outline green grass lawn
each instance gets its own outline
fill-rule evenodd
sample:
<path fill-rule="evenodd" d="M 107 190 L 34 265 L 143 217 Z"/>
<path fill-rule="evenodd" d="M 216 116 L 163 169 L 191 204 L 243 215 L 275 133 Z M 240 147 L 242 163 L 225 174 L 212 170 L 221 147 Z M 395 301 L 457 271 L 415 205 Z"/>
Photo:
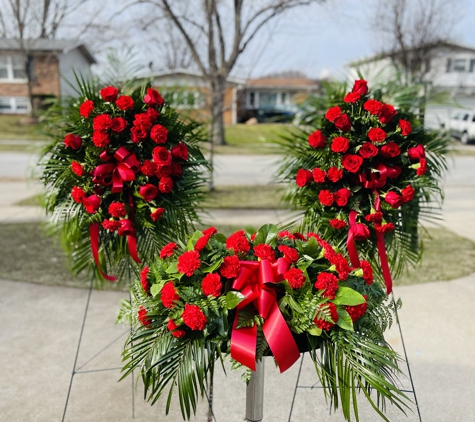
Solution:
<path fill-rule="evenodd" d="M 0 140 L 45 140 L 46 138 L 43 134 L 39 133 L 40 129 L 40 124 L 24 124 L 20 121 L 26 116 L 8 115 L 0 115 Z"/>

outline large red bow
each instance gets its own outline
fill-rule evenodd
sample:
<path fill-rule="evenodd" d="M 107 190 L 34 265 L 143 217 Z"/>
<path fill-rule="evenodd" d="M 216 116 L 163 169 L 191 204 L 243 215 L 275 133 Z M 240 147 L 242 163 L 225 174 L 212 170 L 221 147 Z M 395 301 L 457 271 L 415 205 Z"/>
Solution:
<path fill-rule="evenodd" d="M 257 336 L 257 326 L 238 328 L 239 310 L 252 302 L 255 306 L 260 316 L 264 319 L 263 332 L 281 372 L 283 372 L 292 366 L 300 357 L 300 352 L 289 328 L 278 306 L 276 292 L 271 285 L 283 281 L 283 274 L 289 269 L 290 264 L 282 258 L 279 258 L 276 263 L 272 264 L 266 259 L 258 262 L 254 261 L 240 261 L 241 269 L 239 276 L 234 281 L 232 287 L 242 293 L 246 298 L 238 304 L 231 339 L 231 355 L 234 359 L 255 371 Z"/>
<path fill-rule="evenodd" d="M 118 193 L 122 192 L 124 182 L 135 180 L 135 175 L 138 171 L 140 167 L 140 162 L 134 153 L 132 153 L 122 146 L 114 153 L 113 158 L 118 162 L 98 165 L 92 172 L 94 183 L 106 186 L 112 185 L 111 191 L 114 193 Z M 101 159 L 106 162 L 110 160 L 111 158 L 105 150 L 100 155 Z"/>
<path fill-rule="evenodd" d="M 388 178 L 394 179 L 398 177 L 401 173 L 401 168 L 397 166 L 391 167 L 387 166 L 383 164 L 379 164 L 373 169 L 369 169 L 359 175 L 359 181 L 365 188 L 370 189 L 379 189 L 384 187 Z"/>

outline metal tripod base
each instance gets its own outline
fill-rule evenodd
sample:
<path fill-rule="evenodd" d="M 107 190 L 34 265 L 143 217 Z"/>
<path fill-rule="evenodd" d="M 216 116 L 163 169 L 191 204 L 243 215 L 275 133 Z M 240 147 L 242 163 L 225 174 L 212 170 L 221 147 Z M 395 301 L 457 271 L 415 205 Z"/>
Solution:
<path fill-rule="evenodd" d="M 250 381 L 246 389 L 246 421 L 251 422 L 258 422 L 262 421 L 263 417 L 264 382 L 264 359 L 256 362 L 256 371 L 252 373 Z"/>

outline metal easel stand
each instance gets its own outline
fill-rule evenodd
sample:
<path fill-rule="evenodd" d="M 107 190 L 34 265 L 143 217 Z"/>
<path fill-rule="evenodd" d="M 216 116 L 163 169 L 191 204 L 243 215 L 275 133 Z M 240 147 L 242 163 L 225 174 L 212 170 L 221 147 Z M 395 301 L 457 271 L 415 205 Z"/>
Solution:
<path fill-rule="evenodd" d="M 251 422 L 258 422 L 262 421 L 263 417 L 264 382 L 264 359 L 256 362 L 256 371 L 252 373 L 250 381 L 246 388 L 246 421 Z"/>

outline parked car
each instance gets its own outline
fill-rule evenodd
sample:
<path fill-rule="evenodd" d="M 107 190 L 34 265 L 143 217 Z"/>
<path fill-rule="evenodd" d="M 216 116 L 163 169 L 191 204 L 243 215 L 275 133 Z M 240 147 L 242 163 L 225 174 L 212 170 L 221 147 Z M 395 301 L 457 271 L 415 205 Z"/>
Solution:
<path fill-rule="evenodd" d="M 458 111 L 453 115 L 449 121 L 448 128 L 450 135 L 461 140 L 462 144 L 467 144 L 474 140 L 475 140 L 475 111 Z"/>

